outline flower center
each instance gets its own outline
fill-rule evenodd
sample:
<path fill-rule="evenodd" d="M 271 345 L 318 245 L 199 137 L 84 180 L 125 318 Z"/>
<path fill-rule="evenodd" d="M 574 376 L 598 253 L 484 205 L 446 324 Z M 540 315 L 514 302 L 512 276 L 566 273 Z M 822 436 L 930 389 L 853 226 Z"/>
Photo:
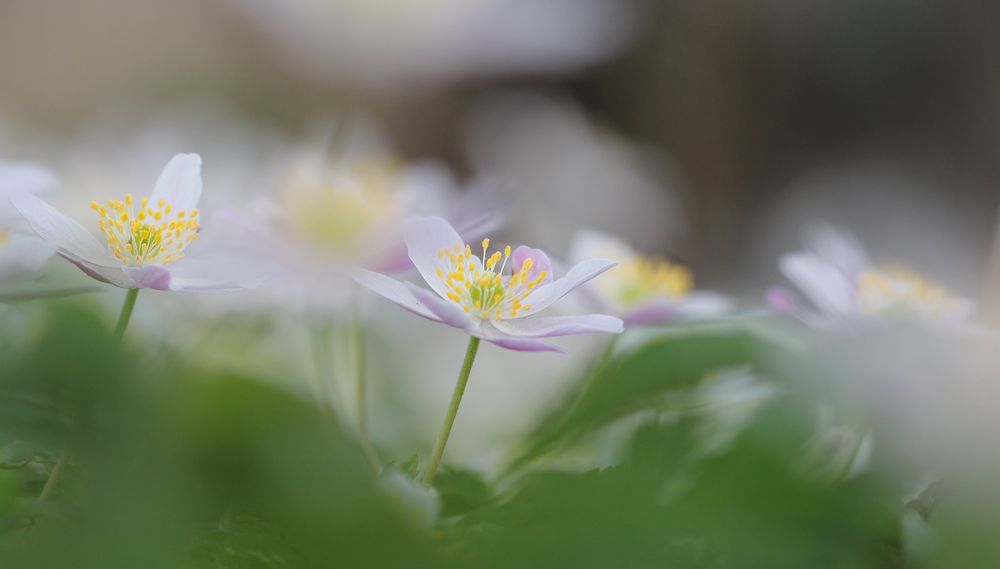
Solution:
<path fill-rule="evenodd" d="M 609 272 L 609 278 L 604 280 L 603 284 L 618 302 L 625 306 L 632 306 L 653 298 L 660 297 L 679 298 L 690 292 L 693 286 L 693 282 L 690 270 L 684 266 L 673 264 L 665 260 L 648 257 L 637 256 L 623 261 Z"/>
<path fill-rule="evenodd" d="M 547 273 L 544 269 L 533 275 L 534 262 L 531 258 L 525 259 L 518 271 L 508 276 L 502 275 L 512 254 L 510 246 L 505 247 L 503 253 L 497 251 L 488 256 L 490 239 L 484 239 L 482 243 L 483 251 L 481 259 L 473 256 L 470 246 L 459 243 L 450 248 L 441 248 L 438 253 L 439 259 L 447 264 L 448 270 L 439 267 L 437 273 L 447 286 L 447 297 L 465 311 L 480 318 L 497 320 L 516 317 L 519 312 L 531 309 L 531 305 L 522 303 L 532 291 L 545 280 Z"/>
<path fill-rule="evenodd" d="M 868 314 L 884 314 L 890 312 L 914 313 L 930 317 L 941 317 L 953 313 L 960 308 L 959 302 L 942 286 L 905 267 L 891 266 L 883 269 L 870 269 L 860 273 L 857 280 L 856 295 L 858 306 L 861 311 Z"/>
<path fill-rule="evenodd" d="M 398 169 L 381 162 L 352 167 L 348 173 L 334 176 L 333 180 L 319 179 L 316 172 L 302 172 L 295 174 L 285 187 L 283 203 L 296 232 L 318 248 L 334 254 L 345 254 L 356 253 L 358 248 L 369 243 L 372 236 L 380 233 L 379 228 L 389 224 L 398 214 L 398 204 L 391 190 L 398 177 Z"/>
<path fill-rule="evenodd" d="M 103 205 L 91 201 L 91 207 L 100 215 L 99 226 L 106 236 L 108 246 L 117 258 L 127 265 L 168 264 L 183 258 L 183 250 L 198 237 L 200 227 L 198 210 L 174 212 L 171 204 L 162 199 L 151 205 L 148 198 L 143 198 L 136 209 L 132 194 L 127 194 L 124 201 L 112 200 Z"/>

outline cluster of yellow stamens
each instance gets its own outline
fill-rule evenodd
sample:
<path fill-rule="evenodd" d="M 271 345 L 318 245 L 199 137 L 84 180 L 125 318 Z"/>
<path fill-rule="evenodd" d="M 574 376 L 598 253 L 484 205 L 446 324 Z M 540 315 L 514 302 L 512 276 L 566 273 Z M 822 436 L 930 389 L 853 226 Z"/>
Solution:
<path fill-rule="evenodd" d="M 456 244 L 452 247 L 443 248 L 438 251 L 439 267 L 436 274 L 446 283 L 448 298 L 460 306 L 466 312 L 484 319 L 499 320 L 505 318 L 515 318 L 521 311 L 531 310 L 531 305 L 522 303 L 547 278 L 547 271 L 543 270 L 533 275 L 534 262 L 531 258 L 525 259 L 518 271 L 508 276 L 502 275 L 512 254 L 510 246 L 505 247 L 503 253 L 497 251 L 488 256 L 490 240 L 485 238 L 482 243 L 482 259 L 475 258 L 469 245 Z"/>
<path fill-rule="evenodd" d="M 960 308 L 960 304 L 944 287 L 923 277 L 912 270 L 899 266 L 891 266 L 884 269 L 870 269 L 860 273 L 857 280 L 856 298 L 860 311 L 870 314 L 877 314 L 895 311 L 914 313 L 932 318 L 948 316 Z"/>
<path fill-rule="evenodd" d="M 654 297 L 678 298 L 687 294 L 693 287 L 692 275 L 688 268 L 655 258 L 636 256 L 622 262 L 609 272 L 604 284 L 613 288 L 613 294 L 620 303 L 626 306 L 634 305 Z"/>
<path fill-rule="evenodd" d="M 91 201 L 91 208 L 100 215 L 99 226 L 106 236 L 108 246 L 117 258 L 126 265 L 167 264 L 183 258 L 184 248 L 197 238 L 200 226 L 198 210 L 184 211 L 173 211 L 173 207 L 163 199 L 151 204 L 147 198 L 143 198 L 136 209 L 132 194 L 127 194 L 124 201 L 114 199 L 103 205 Z"/>

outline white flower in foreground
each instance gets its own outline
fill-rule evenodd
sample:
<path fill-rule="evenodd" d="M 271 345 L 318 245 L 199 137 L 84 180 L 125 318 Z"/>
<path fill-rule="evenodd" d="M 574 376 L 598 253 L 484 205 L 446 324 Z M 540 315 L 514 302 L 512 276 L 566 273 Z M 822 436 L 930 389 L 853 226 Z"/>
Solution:
<path fill-rule="evenodd" d="M 726 312 L 732 303 L 721 294 L 693 290 L 693 280 L 688 268 L 661 259 L 640 255 L 621 239 L 593 231 L 578 233 L 571 246 L 570 260 L 577 262 L 590 258 L 605 258 L 616 262 L 617 266 L 608 271 L 601 279 L 589 283 L 585 290 L 598 310 L 620 316 L 627 326 L 651 326 L 668 324 L 682 320 L 714 317 Z"/>
<path fill-rule="evenodd" d="M 56 248 L 47 242 L 22 230 L 20 217 L 9 200 L 14 193 L 35 193 L 55 188 L 57 183 L 53 176 L 48 172 L 31 164 L 0 164 L 0 282 L 8 281 L 22 277 L 30 277 L 35 275 L 55 252 Z"/>
<path fill-rule="evenodd" d="M 97 223 L 106 238 L 103 244 L 84 227 L 35 196 L 25 193 L 15 193 L 10 200 L 36 234 L 57 248 L 58 253 L 94 279 L 127 289 L 186 290 L 217 290 L 244 287 L 240 283 L 216 278 L 225 268 L 212 263 L 184 258 L 186 249 L 199 235 L 200 227 L 198 205 L 202 193 L 201 158 L 195 154 L 178 154 L 166 165 L 149 197 L 136 201 L 130 193 L 122 200 L 113 199 L 105 204 L 90 203 L 99 218 Z"/>
<path fill-rule="evenodd" d="M 942 323 L 961 322 L 971 313 L 972 301 L 951 295 L 944 287 L 901 265 L 877 266 L 870 262 L 865 251 L 853 237 L 826 225 L 817 225 L 808 231 L 806 237 L 807 250 L 784 255 L 779 262 L 781 271 L 810 300 L 817 310 L 800 307 L 791 291 L 778 287 L 767 292 L 767 302 L 774 309 L 794 315 L 808 324 L 823 328 L 838 327 L 852 323 L 899 317 Z"/>
<path fill-rule="evenodd" d="M 407 219 L 404 233 L 409 257 L 432 291 L 370 271 L 359 271 L 355 277 L 359 283 L 417 315 L 460 329 L 473 336 L 509 349 L 524 351 L 560 351 L 537 339 L 588 333 L 621 333 L 624 323 L 618 318 L 601 314 L 543 317 L 534 316 L 571 291 L 614 266 L 612 261 L 596 259 L 587 260 L 575 265 L 563 278 L 553 279 L 551 262 L 542 251 L 522 246 L 512 251 L 508 245 L 503 252 L 489 253 L 489 239 L 484 240 L 482 257 L 474 256 L 471 248 L 444 219 L 433 217 Z M 511 273 L 504 274 L 509 264 Z"/>

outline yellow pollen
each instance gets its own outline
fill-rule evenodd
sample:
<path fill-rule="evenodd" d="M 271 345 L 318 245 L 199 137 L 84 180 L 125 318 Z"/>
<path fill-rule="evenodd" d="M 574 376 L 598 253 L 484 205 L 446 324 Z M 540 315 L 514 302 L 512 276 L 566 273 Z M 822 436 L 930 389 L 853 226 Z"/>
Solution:
<path fill-rule="evenodd" d="M 102 205 L 92 201 L 90 207 L 99 215 L 98 226 L 105 235 L 109 250 L 125 265 L 136 266 L 151 264 L 167 264 L 183 258 L 183 249 L 197 238 L 200 227 L 197 210 L 192 210 L 187 219 L 181 221 L 182 214 L 171 216 L 172 206 L 163 199 L 158 200 L 156 207 L 150 207 L 148 198 L 142 198 L 140 209 L 135 210 L 135 200 L 132 194 L 127 194 L 124 200 L 111 200 Z"/>

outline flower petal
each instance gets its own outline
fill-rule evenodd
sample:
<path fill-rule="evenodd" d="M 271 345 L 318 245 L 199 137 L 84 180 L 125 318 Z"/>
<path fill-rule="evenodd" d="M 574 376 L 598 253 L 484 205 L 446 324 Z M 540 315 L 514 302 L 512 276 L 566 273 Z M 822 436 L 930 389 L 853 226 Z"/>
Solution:
<path fill-rule="evenodd" d="M 599 314 L 546 317 L 539 317 L 513 321 L 495 321 L 491 324 L 501 332 L 512 337 L 523 338 L 542 338 L 593 333 L 623 333 L 623 321 L 616 317 Z"/>
<path fill-rule="evenodd" d="M 864 249 L 855 237 L 825 222 L 814 224 L 807 229 L 804 238 L 806 245 L 823 259 L 834 265 L 844 273 L 853 277 L 870 266 L 870 262 Z"/>
<path fill-rule="evenodd" d="M 44 264 L 55 253 L 56 247 L 50 243 L 36 236 L 14 234 L 9 237 L 7 243 L 0 247 L 0 281 L 23 276 L 32 276 L 39 271 Z"/>
<path fill-rule="evenodd" d="M 83 262 L 104 267 L 120 267 L 121 263 L 89 232 L 79 224 L 40 199 L 30 194 L 21 192 L 11 195 L 11 202 L 31 226 L 38 236 L 58 247 L 61 252 Z"/>
<path fill-rule="evenodd" d="M 415 297 L 405 283 L 376 272 L 358 268 L 352 275 L 355 282 L 392 302 L 417 315 L 431 320 L 441 322 L 440 318 L 432 311 Z"/>
<path fill-rule="evenodd" d="M 841 316 L 848 314 L 854 310 L 854 283 L 836 266 L 812 253 L 791 253 L 783 256 L 778 263 L 783 274 L 800 288 L 819 309 L 828 315 Z"/>
<path fill-rule="evenodd" d="M 527 259 L 531 259 L 533 264 L 528 276 L 528 282 L 532 281 L 539 276 L 541 272 L 545 271 L 545 276 L 540 284 L 547 284 L 553 281 L 553 275 L 552 264 L 549 258 L 543 251 L 525 246 L 520 246 L 512 253 L 512 270 L 514 274 L 519 273 L 524 263 Z"/>
<path fill-rule="evenodd" d="M 135 285 L 134 288 L 161 290 L 172 290 L 171 275 L 170 271 L 165 267 L 158 265 L 147 265 L 136 267 L 125 267 L 122 269 L 126 276 L 132 280 Z"/>
<path fill-rule="evenodd" d="M 523 304 L 531 307 L 520 312 L 516 318 L 522 318 L 536 313 L 550 306 L 555 302 L 579 286 L 615 266 L 613 261 L 601 259 L 590 259 L 575 265 L 564 277 L 539 287 L 524 300 Z"/>
<path fill-rule="evenodd" d="M 473 325 L 473 321 L 463 310 L 453 303 L 447 300 L 439 298 L 427 290 L 407 282 L 405 284 L 413 296 L 434 314 L 441 322 L 451 326 L 465 330 L 469 328 Z"/>
<path fill-rule="evenodd" d="M 135 284 L 124 272 L 121 267 L 108 267 L 87 263 L 71 256 L 63 254 L 62 256 L 77 267 L 87 275 L 98 281 L 123 288 L 136 288 Z"/>
<path fill-rule="evenodd" d="M 150 196 L 150 201 L 155 203 L 161 198 L 172 205 L 174 211 L 190 211 L 197 208 L 202 192 L 201 164 L 203 163 L 199 154 L 177 154 L 170 160 L 161 173 Z"/>
<path fill-rule="evenodd" d="M 498 329 L 490 322 L 484 322 L 482 326 L 469 331 L 470 334 L 504 348 L 517 351 L 540 352 L 544 351 L 549 352 L 564 353 L 563 349 L 540 341 L 512 336 L 504 333 Z"/>
<path fill-rule="evenodd" d="M 443 279 L 437 274 L 438 268 L 447 272 L 450 268 L 450 262 L 441 259 L 439 254 L 442 249 L 453 251 L 456 246 L 463 250 L 464 243 L 456 231 L 444 219 L 437 217 L 410 217 L 405 221 L 404 235 L 409 257 L 426 282 L 442 299 L 446 298 L 448 290 Z"/>

